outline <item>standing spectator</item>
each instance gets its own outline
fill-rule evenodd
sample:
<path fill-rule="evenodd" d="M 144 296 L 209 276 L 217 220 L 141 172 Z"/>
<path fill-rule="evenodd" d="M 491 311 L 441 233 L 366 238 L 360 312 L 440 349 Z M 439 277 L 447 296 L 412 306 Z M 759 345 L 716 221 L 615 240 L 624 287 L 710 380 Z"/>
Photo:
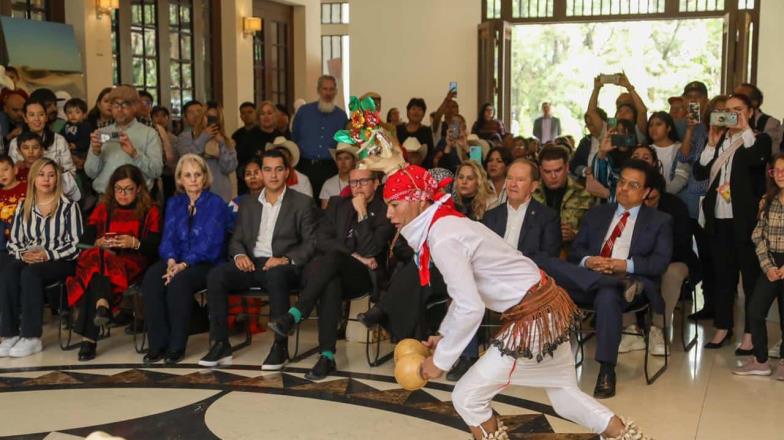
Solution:
<path fill-rule="evenodd" d="M 285 137 L 291 139 L 290 125 L 291 125 L 290 115 L 287 108 L 282 104 L 275 104 L 275 113 L 276 127 L 279 132 Z"/>
<path fill-rule="evenodd" d="M 27 94 L 21 90 L 16 90 L 12 91 L 4 91 L 3 95 L 2 110 L 0 113 L 0 135 L 2 135 L 2 145 L 8 145 L 10 141 L 21 133 L 24 123 L 24 105 L 27 99 Z"/>
<path fill-rule="evenodd" d="M 430 128 L 422 123 L 423 119 L 426 113 L 427 106 L 423 98 L 411 98 L 406 106 L 408 123 L 397 125 L 397 139 L 401 144 L 405 142 L 408 137 L 416 137 L 418 141 L 430 151 L 434 150 L 433 134 Z M 431 164 L 426 157 L 423 165 L 428 168 Z"/>
<path fill-rule="evenodd" d="M 616 111 L 615 115 L 616 119 L 623 119 L 631 121 L 635 126 L 636 137 L 641 143 L 646 139 L 645 135 L 647 128 L 647 109 L 642 99 L 636 92 L 635 88 L 630 82 L 624 73 L 617 74 L 618 81 L 614 84 L 626 89 L 627 93 L 620 94 L 616 101 Z M 594 81 L 594 88 L 590 98 L 587 113 L 590 113 L 598 108 L 598 96 L 601 89 L 606 83 L 602 82 L 602 75 L 598 75 Z"/>
<path fill-rule="evenodd" d="M 356 146 L 344 143 L 338 143 L 337 148 L 330 151 L 336 163 L 339 173 L 325 181 L 319 196 L 321 209 L 326 209 L 330 198 L 340 195 L 345 189 L 349 187 L 349 175 L 351 170 L 354 169 L 358 160 L 358 149 Z"/>
<path fill-rule="evenodd" d="M 508 167 L 512 164 L 513 158 L 510 150 L 503 147 L 494 147 L 489 150 L 486 157 L 485 168 L 497 200 L 497 204 L 502 204 L 506 202 L 507 196 L 507 184 L 506 180 Z M 538 175 L 538 169 L 536 174 Z"/>
<path fill-rule="evenodd" d="M 201 115 L 191 120 L 195 125 L 183 131 L 178 138 L 176 146 L 178 153 L 181 157 L 187 154 L 195 154 L 203 157 L 211 170 L 212 180 L 210 189 L 212 193 L 219 195 L 227 203 L 233 199 L 234 190 L 229 175 L 236 170 L 238 161 L 237 152 L 231 139 L 225 135 L 225 125 L 222 110 L 217 103 L 207 103 L 206 108 L 202 107 Z"/>
<path fill-rule="evenodd" d="M 494 106 L 490 103 L 485 103 L 480 109 L 477 121 L 472 125 L 471 133 L 477 135 L 482 139 L 486 140 L 494 144 L 500 144 L 505 133 L 503 122 L 496 118 Z"/>
<path fill-rule="evenodd" d="M 97 129 L 105 127 L 113 123 L 112 101 L 110 99 L 110 93 L 114 89 L 111 87 L 107 87 L 102 89 L 97 98 L 94 106 L 88 114 L 88 120 L 91 126 Z"/>
<path fill-rule="evenodd" d="M 538 118 L 534 121 L 534 127 L 533 132 L 535 137 L 543 144 L 556 139 L 561 135 L 561 131 L 560 120 L 556 117 L 551 116 L 551 106 L 549 102 L 544 102 L 541 107 L 542 111 L 542 116 Z"/>
<path fill-rule="evenodd" d="M 774 300 L 778 300 L 780 317 L 784 308 L 784 289 L 782 284 L 784 261 L 784 156 L 780 153 L 774 158 L 772 166 L 768 170 L 768 191 L 761 203 L 759 220 L 753 232 L 752 239 L 755 245 L 757 257 L 763 273 L 757 281 L 750 305 L 751 310 L 748 315 L 753 343 L 753 356 L 739 368 L 732 371 L 735 375 L 769 375 L 773 372 L 768 362 L 769 353 L 767 347 L 768 339 L 766 318 Z M 779 344 L 779 352 L 775 354 L 780 358 L 776 374 L 776 380 L 784 380 L 784 348 Z M 781 326 L 784 330 L 784 320 Z"/>
<path fill-rule="evenodd" d="M 81 361 L 95 359 L 99 328 L 112 320 L 112 308 L 118 306 L 127 287 L 140 279 L 148 265 L 157 258 L 161 235 L 160 212 L 149 194 L 141 171 L 133 165 L 123 165 L 115 170 L 110 179 L 108 188 L 89 218 L 82 241 L 95 246 L 82 252 L 77 261 L 75 276 L 67 278 L 68 305 L 80 309 L 73 330 L 84 337 L 77 357 Z"/>
<path fill-rule="evenodd" d="M 668 103 L 670 106 L 669 111 L 669 115 L 675 120 L 682 119 L 686 119 L 688 115 L 687 102 L 683 96 L 673 96 L 668 99 Z"/>
<path fill-rule="evenodd" d="M 263 101 L 259 106 L 257 111 L 253 111 L 254 118 L 253 125 L 249 127 L 246 121 L 245 126 L 238 129 L 231 137 L 235 140 L 239 166 L 237 169 L 237 175 L 240 176 L 244 174 L 243 169 L 250 159 L 254 157 L 260 157 L 265 150 L 265 146 L 273 141 L 278 137 L 284 135 L 277 129 L 276 106 L 270 101 Z M 241 114 L 244 122 L 249 117 L 251 108 L 246 104 L 241 109 Z M 238 194 L 243 194 L 248 190 L 243 181 L 238 181 Z"/>
<path fill-rule="evenodd" d="M 448 130 L 454 116 L 459 114 L 459 103 L 455 100 L 456 96 L 456 91 L 450 90 L 435 113 L 432 129 L 435 145 L 440 146 L 445 139 Z"/>
<path fill-rule="evenodd" d="M 154 106 L 151 113 L 153 122 L 161 129 L 168 140 L 168 143 L 162 142 L 164 149 L 164 163 L 162 171 L 161 179 L 163 187 L 164 199 L 167 199 L 175 193 L 176 187 L 173 176 L 174 170 L 179 157 L 175 146 L 178 137 L 172 131 L 169 110 L 165 107 L 161 106 Z"/>
<path fill-rule="evenodd" d="M 706 235 L 710 236 L 715 279 L 714 324 L 716 331 L 710 342 L 704 346 L 709 349 L 719 348 L 732 339 L 734 301 L 739 280 L 738 271 L 742 272 L 743 290 L 746 294 L 746 314 L 750 313 L 749 304 L 756 281 L 760 274 L 760 267 L 756 258 L 751 236 L 757 221 L 758 207 L 762 189 L 755 183 L 764 178 L 765 166 L 771 153 L 771 138 L 766 134 L 755 135 L 749 123 L 753 110 L 751 99 L 744 95 L 732 95 L 727 102 L 727 109 L 738 114 L 738 125 L 728 128 L 711 125 L 707 144 L 693 170 L 698 179 L 709 179 L 709 187 L 702 204 Z M 744 324 L 744 337 L 738 352 L 750 354 L 752 346 L 748 316 Z"/>
<path fill-rule="evenodd" d="M 405 158 L 407 163 L 421 166 L 428 154 L 427 146 L 420 144 L 416 137 L 410 137 L 400 146 L 405 153 Z"/>
<path fill-rule="evenodd" d="M 446 135 L 433 158 L 433 167 L 438 167 L 446 169 L 451 172 L 455 173 L 460 163 L 467 158 L 469 153 L 467 129 L 465 118 L 458 114 L 453 116 L 449 124 L 450 126 L 447 130 Z"/>
<path fill-rule="evenodd" d="M 598 153 L 600 145 L 607 129 L 607 114 L 603 109 L 596 107 L 587 111 L 584 116 L 585 126 L 589 133 L 585 137 L 581 139 L 574 153 L 569 162 L 570 173 L 579 180 L 584 180 L 590 171 L 586 169 L 592 165 L 594 156 Z"/>
<path fill-rule="evenodd" d="M 292 138 L 296 144 L 302 146 L 302 158 L 297 169 L 308 177 L 313 185 L 313 190 L 319 193 L 326 179 L 337 173 L 337 168 L 329 153 L 329 149 L 335 148 L 337 143 L 334 139 L 334 134 L 345 127 L 348 119 L 344 110 L 336 106 L 334 102 L 337 94 L 337 83 L 334 77 L 327 75 L 323 75 L 318 79 L 317 91 L 319 95 L 318 101 L 303 105 L 298 110 L 293 121 Z"/>
<path fill-rule="evenodd" d="M 300 159 L 300 152 L 298 146 L 293 142 L 279 135 L 272 143 L 266 145 L 265 151 L 276 150 L 280 150 L 287 158 L 286 162 L 291 168 L 286 182 L 287 187 L 313 198 L 313 188 L 307 175 L 299 172 L 295 168 Z"/>
<path fill-rule="evenodd" d="M 678 155 L 681 149 L 681 143 L 673 119 L 668 113 L 661 111 L 652 114 L 649 120 L 647 134 L 652 146 L 655 150 L 660 163 L 662 176 L 665 178 L 667 192 L 673 194 L 678 194 L 687 184 L 690 173 L 690 167 L 685 163 L 678 160 Z"/>
<path fill-rule="evenodd" d="M 93 190 L 102 195 L 106 189 L 111 176 L 118 167 L 127 164 L 135 165 L 141 170 L 145 177 L 148 189 L 152 189 L 154 180 L 161 176 L 163 164 L 161 141 L 157 132 L 153 129 L 136 121 L 135 114 L 139 97 L 135 89 L 129 86 L 122 85 L 113 89 L 107 97 L 111 103 L 112 115 L 114 122 L 109 125 L 94 131 L 91 136 L 91 146 L 85 164 L 85 171 L 88 176 L 93 179 Z"/>
<path fill-rule="evenodd" d="M 393 107 L 387 112 L 386 121 L 387 123 L 392 125 L 393 126 L 397 127 L 401 122 L 401 117 L 399 109 L 395 107 Z"/>
<path fill-rule="evenodd" d="M 150 127 L 154 128 L 154 123 L 151 117 L 151 113 L 153 106 L 154 101 L 153 97 L 150 93 L 145 90 L 139 90 L 138 93 L 140 98 L 138 102 L 137 115 L 137 121 L 142 123 Z"/>
<path fill-rule="evenodd" d="M 57 97 L 53 91 L 47 88 L 41 88 L 31 92 L 30 99 L 41 102 L 44 106 L 50 130 L 55 133 L 61 133 L 66 121 L 58 117 Z"/>
<path fill-rule="evenodd" d="M 169 199 L 166 206 L 163 236 L 159 251 L 161 259 L 147 270 L 142 283 L 145 321 L 149 329 L 149 352 L 144 356 L 143 363 L 154 363 L 163 359 L 168 364 L 175 364 L 184 357 L 186 347 L 194 293 L 205 288 L 209 269 L 225 257 L 224 243 L 231 217 L 228 205 L 217 195 L 209 191 L 212 181 L 210 169 L 203 158 L 194 154 L 185 154 L 180 158 L 175 173 L 179 194 Z"/>
<path fill-rule="evenodd" d="M 41 351 L 42 320 L 44 308 L 44 287 L 50 283 L 61 280 L 74 272 L 74 260 L 79 252 L 77 247 L 82 231 L 82 219 L 78 205 L 63 196 L 59 169 L 57 164 L 49 158 L 39 159 L 33 166 L 27 189 L 27 197 L 19 206 L 15 215 L 7 253 L 0 256 L 0 325 L 0 335 L 4 339 L 0 345 L 0 357 L 25 357 Z"/>
<path fill-rule="evenodd" d="M 771 137 L 773 146 L 779 146 L 782 141 L 782 135 L 781 124 L 778 118 L 767 114 L 760 110 L 764 100 L 764 96 L 761 90 L 755 85 L 748 83 L 743 83 L 734 89 L 734 94 L 742 94 L 748 96 L 752 103 L 753 113 L 750 117 L 749 126 L 753 129 L 755 133 L 766 133 Z"/>

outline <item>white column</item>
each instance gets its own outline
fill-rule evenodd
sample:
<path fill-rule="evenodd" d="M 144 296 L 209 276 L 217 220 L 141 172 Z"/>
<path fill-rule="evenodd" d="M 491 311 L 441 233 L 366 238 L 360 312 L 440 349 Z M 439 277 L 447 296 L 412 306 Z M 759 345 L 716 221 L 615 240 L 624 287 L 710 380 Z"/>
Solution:
<path fill-rule="evenodd" d="M 222 103 L 225 111 L 226 131 L 230 133 L 240 126 L 238 108 L 240 103 L 244 101 L 254 101 L 253 74 L 253 40 L 251 36 L 244 36 L 242 29 L 242 18 L 253 16 L 252 0 L 223 0 L 221 4 L 222 82 Z"/>
<path fill-rule="evenodd" d="M 65 2 L 65 22 L 73 26 L 76 40 L 82 55 L 86 97 L 84 97 L 90 108 L 95 101 L 101 89 L 113 85 L 112 51 L 111 38 L 111 17 L 103 15 L 100 19 L 96 17 L 95 1 L 74 0 Z"/>

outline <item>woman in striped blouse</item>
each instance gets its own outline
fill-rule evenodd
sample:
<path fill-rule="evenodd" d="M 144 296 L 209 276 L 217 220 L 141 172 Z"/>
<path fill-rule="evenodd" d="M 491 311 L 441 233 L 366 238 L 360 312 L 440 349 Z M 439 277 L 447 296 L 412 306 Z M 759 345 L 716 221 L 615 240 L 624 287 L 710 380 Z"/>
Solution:
<path fill-rule="evenodd" d="M 41 336 L 44 295 L 44 286 L 55 281 L 63 280 L 74 272 L 75 260 L 79 252 L 77 246 L 83 229 L 81 214 L 77 204 L 63 196 L 61 173 L 57 164 L 52 159 L 44 158 L 35 162 L 31 168 L 28 182 L 27 197 L 20 203 L 14 218 L 8 249 L 9 254 L 0 256 L 0 335 L 3 339 L 0 345 L 0 357 L 24 357 L 42 350 Z"/>

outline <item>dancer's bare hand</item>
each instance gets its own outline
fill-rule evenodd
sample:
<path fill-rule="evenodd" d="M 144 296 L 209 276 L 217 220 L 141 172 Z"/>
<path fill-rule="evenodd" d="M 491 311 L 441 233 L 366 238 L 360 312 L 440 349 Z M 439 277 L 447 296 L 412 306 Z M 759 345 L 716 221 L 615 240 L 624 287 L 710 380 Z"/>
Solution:
<path fill-rule="evenodd" d="M 444 336 L 438 335 L 434 335 L 429 337 L 427 341 L 422 341 L 423 345 L 432 351 L 434 351 L 436 348 L 438 344 L 443 337 Z"/>
<path fill-rule="evenodd" d="M 435 366 L 432 355 L 424 360 L 422 365 L 421 370 L 422 377 L 426 380 L 435 379 L 439 378 L 443 375 L 444 371 Z"/>

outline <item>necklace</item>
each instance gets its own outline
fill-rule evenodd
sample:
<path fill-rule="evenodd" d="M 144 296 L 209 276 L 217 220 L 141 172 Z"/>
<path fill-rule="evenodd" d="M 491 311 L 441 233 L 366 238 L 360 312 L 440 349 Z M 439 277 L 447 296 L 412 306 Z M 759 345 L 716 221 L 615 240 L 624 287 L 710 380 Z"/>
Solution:
<path fill-rule="evenodd" d="M 48 206 L 54 203 L 57 199 L 58 198 L 54 197 L 50 200 L 46 202 L 44 202 L 40 201 L 36 196 L 36 204 L 43 207 Z"/>

